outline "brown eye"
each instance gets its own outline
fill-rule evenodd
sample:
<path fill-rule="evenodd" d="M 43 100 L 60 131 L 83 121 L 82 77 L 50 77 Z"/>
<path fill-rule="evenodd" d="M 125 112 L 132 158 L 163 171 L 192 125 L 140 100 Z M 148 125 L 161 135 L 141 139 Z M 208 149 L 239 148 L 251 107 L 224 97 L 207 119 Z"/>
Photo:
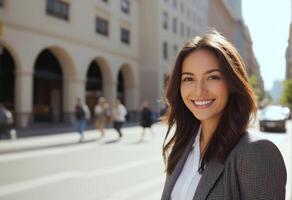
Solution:
<path fill-rule="evenodd" d="M 186 82 L 191 81 L 194 79 L 191 77 L 184 77 L 182 80 L 182 82 Z"/>
<path fill-rule="evenodd" d="M 220 76 L 214 75 L 212 75 L 208 77 L 208 80 L 220 80 L 221 79 Z"/>

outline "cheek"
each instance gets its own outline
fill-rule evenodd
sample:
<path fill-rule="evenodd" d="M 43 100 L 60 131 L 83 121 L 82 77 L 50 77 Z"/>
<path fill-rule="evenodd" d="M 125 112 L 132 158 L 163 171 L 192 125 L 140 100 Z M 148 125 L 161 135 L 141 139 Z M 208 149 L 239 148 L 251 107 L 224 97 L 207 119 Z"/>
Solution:
<path fill-rule="evenodd" d="M 183 100 L 185 101 L 186 96 L 187 98 L 187 93 L 188 93 L 187 91 L 187 87 L 183 85 L 181 85 L 180 88 L 180 94 Z"/>
<path fill-rule="evenodd" d="M 221 97 L 225 105 L 227 103 L 229 96 L 229 91 L 226 84 L 222 84 L 220 88 L 218 88 L 218 91 L 220 95 L 221 93 Z"/>

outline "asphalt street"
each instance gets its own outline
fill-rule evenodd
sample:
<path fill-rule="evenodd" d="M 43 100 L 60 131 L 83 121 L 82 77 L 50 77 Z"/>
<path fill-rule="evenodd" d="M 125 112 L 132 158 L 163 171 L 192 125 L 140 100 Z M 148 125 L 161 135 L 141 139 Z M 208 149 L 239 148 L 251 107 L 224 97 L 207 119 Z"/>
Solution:
<path fill-rule="evenodd" d="M 77 200 L 156 200 L 160 198 L 165 177 L 161 151 L 162 143 L 166 130 L 166 126 L 162 124 L 157 124 L 152 127 L 155 133 L 154 139 L 150 131 L 146 135 L 145 142 L 140 142 L 141 131 L 141 127 L 129 127 L 123 129 L 124 137 L 118 141 L 118 134 L 112 129 L 107 129 L 105 138 L 100 138 L 99 134 L 96 130 L 86 132 L 85 141 L 79 144 L 79 138 L 78 133 L 53 135 L 48 136 L 28 138 L 11 141 L 0 142 L 0 200 L 52 200 L 66 200 L 64 199 Z M 287 125 L 288 129 L 287 133 L 259 132 L 256 125 L 250 128 L 250 132 L 261 137 L 268 139 L 275 143 L 280 150 L 284 158 L 288 170 L 287 200 L 291 200 L 291 159 L 292 125 L 290 120 Z"/>

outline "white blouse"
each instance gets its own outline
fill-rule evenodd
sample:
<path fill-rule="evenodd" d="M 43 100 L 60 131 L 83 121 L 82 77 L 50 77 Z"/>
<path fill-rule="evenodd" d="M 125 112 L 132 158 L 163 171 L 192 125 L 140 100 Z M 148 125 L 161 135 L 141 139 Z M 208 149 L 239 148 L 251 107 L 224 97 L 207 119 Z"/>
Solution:
<path fill-rule="evenodd" d="M 183 169 L 178 178 L 172 191 L 171 196 L 171 200 L 192 200 L 194 196 L 197 186 L 200 180 L 201 176 L 198 171 L 200 164 L 200 141 L 201 127 L 200 127 L 197 135 L 194 142 L 193 147 L 188 156 L 187 160 L 184 165 Z"/>

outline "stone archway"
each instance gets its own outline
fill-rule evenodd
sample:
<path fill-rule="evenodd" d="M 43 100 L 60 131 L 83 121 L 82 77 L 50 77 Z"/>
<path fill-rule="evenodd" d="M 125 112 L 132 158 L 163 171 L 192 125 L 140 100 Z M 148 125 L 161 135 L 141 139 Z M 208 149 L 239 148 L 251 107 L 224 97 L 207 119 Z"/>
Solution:
<path fill-rule="evenodd" d="M 33 116 L 34 122 L 62 122 L 63 106 L 63 73 L 62 68 L 58 59 L 51 50 L 45 48 L 38 56 L 35 63 L 34 67 L 33 90 Z"/>
<path fill-rule="evenodd" d="M 127 64 L 123 64 L 120 69 L 118 73 L 117 80 L 117 97 L 120 98 L 124 105 L 130 110 L 134 110 L 136 106 L 137 98 L 138 98 L 136 94 L 137 92 L 137 87 L 135 79 L 134 72 L 131 65 Z"/>
<path fill-rule="evenodd" d="M 8 49 L 4 47 L 0 44 L 0 102 L 3 103 L 5 107 L 13 112 L 15 112 L 15 70 L 16 68 L 14 60 L 11 54 Z"/>
<path fill-rule="evenodd" d="M 97 103 L 98 98 L 103 95 L 103 77 L 101 69 L 97 61 L 92 61 L 88 68 L 86 82 L 86 102 L 93 115 L 94 108 Z"/>

